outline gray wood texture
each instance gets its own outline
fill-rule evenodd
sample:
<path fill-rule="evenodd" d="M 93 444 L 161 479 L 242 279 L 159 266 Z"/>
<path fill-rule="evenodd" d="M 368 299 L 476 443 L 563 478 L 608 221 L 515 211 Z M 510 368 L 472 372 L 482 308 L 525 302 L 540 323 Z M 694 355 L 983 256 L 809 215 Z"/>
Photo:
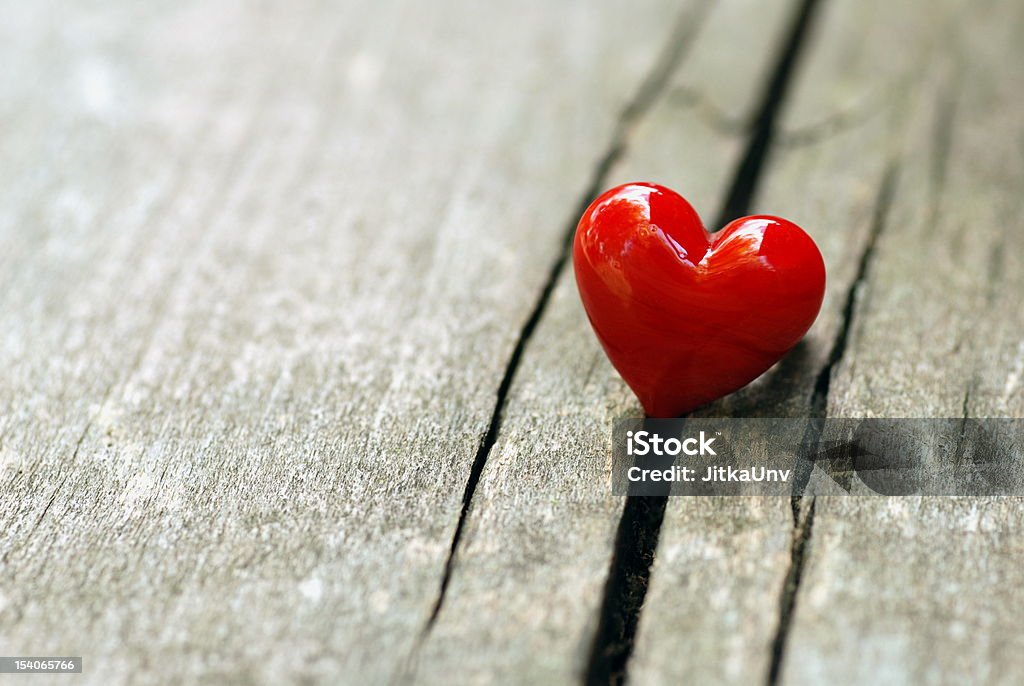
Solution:
<path fill-rule="evenodd" d="M 917 70 L 917 86 L 907 94 L 905 123 L 892 149 L 897 171 L 891 205 L 884 217 L 864 282 L 857 290 L 849 343 L 830 385 L 829 413 L 837 416 L 1024 417 L 1020 372 L 1024 362 L 1024 256 L 1020 248 L 1024 234 L 1024 160 L 1022 156 L 1024 98 L 1017 66 L 1024 57 L 1020 38 L 1024 9 L 1019 3 L 959 4 L 931 18 L 937 45 Z M 783 673 L 784 683 L 1017 683 L 1024 677 L 1024 642 L 1021 619 L 1024 614 L 1024 549 L 1020 536 L 1024 503 L 1018 498 L 821 498 L 817 505 Z"/>
<path fill-rule="evenodd" d="M 617 3 L 597 11 L 586 3 L 474 4 L 203 3 L 89 6 L 23 2 L 5 9 L 3 179 L 0 423 L 4 496 L 0 501 L 0 642 L 6 654 L 81 654 L 92 683 L 338 680 L 381 682 L 398 677 L 435 604 L 471 464 L 484 435 L 507 359 L 561 245 L 561 236 L 624 106 L 658 59 L 673 29 L 670 3 Z"/>
<path fill-rule="evenodd" d="M 635 587 L 647 593 L 619 650 L 624 673 L 609 674 L 599 653 L 623 561 L 620 523 L 631 507 L 608 493 L 610 422 L 642 411 L 600 351 L 579 304 L 564 243 L 582 205 L 602 188 L 633 179 L 660 181 L 689 197 L 711 229 L 748 172 L 756 184 L 743 209 L 789 216 L 820 245 L 830 274 L 822 314 L 805 341 L 758 382 L 696 413 L 705 416 L 1024 416 L 1024 169 L 1020 65 L 1024 11 L 1019 3 L 707 0 L 594 3 L 213 3 L 5 3 L 0 36 L 0 272 L 0 655 L 84 655 L 83 683 L 575 683 L 626 676 L 630 683 L 1019 683 L 1024 680 L 1023 505 L 1019 498 L 671 498 L 666 502 L 653 563 Z M 800 48 L 779 83 L 774 82 L 789 46 Z M 763 166 L 743 171 L 767 135 Z M 793 39 L 794 20 L 811 7 L 806 31 Z"/>
<path fill-rule="evenodd" d="M 424 649 L 419 672 L 434 682 L 458 668 L 476 682 L 566 683 L 586 676 L 623 502 L 608 497 L 612 422 L 617 417 L 642 415 L 639 404 L 617 376 L 591 332 L 579 302 L 571 268 L 566 268 L 525 355 L 509 396 L 502 431 L 481 476 L 444 605 Z M 743 152 L 746 136 L 726 124 L 752 118 L 760 83 L 768 77 L 772 53 L 784 36 L 794 4 L 733 0 L 713 5 L 687 40 L 692 41 L 651 109 L 627 130 L 623 155 L 600 185 L 656 178 L 691 197 L 702 216 L 713 215 L 724 198 L 731 173 Z M 778 500 L 781 523 L 790 522 L 788 501 Z M 729 526 L 732 515 L 721 515 L 711 527 Z M 725 50 L 720 43 L 725 39 L 744 50 Z M 782 548 L 789 542 L 785 528 L 779 527 Z M 765 614 L 774 616 L 774 606 L 765 604 Z"/>
<path fill-rule="evenodd" d="M 1020 307 L 1021 251 L 1006 246 L 1021 237 L 1019 151 L 1021 98 L 1013 82 L 1013 31 L 1022 25 L 1020 7 L 978 7 L 962 3 L 866 3 L 828 3 L 782 122 L 781 140 L 754 208 L 796 218 L 816 236 L 829 268 L 829 290 L 823 312 L 786 379 L 759 395 L 757 384 L 722 403 L 723 412 L 803 414 L 822 401 L 830 415 L 900 417 L 1021 416 L 1020 391 L 1016 387 L 1024 325 Z M 802 502 L 793 545 L 780 545 L 767 517 L 737 517 L 739 532 L 723 537 L 685 498 L 670 502 L 630 673 L 641 683 L 677 683 L 683 678 L 747 683 L 758 674 L 741 669 L 753 641 L 761 676 L 787 683 L 1017 683 L 1024 673 L 1020 640 L 1020 545 L 1013 535 L 1021 520 L 1018 498 L 821 498 Z M 790 572 L 802 566 L 798 594 L 790 607 L 775 609 L 773 634 L 755 633 L 767 598 L 785 598 L 793 578 L 767 575 L 764 568 L 785 553 Z M 734 633 L 709 633 L 707 629 L 732 618 Z M 681 654 L 678 646 L 689 636 L 699 647 Z M 737 594 L 722 577 L 749 582 Z M 763 557 L 754 564 L 743 554 L 752 549 Z M 782 673 L 771 675 L 771 659 Z"/>

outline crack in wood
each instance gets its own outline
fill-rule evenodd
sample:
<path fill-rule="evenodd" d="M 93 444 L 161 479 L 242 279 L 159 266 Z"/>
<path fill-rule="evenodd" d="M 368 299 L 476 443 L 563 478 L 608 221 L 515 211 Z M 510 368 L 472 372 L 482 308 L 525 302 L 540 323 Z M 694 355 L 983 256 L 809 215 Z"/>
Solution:
<path fill-rule="evenodd" d="M 961 408 L 961 418 L 958 429 L 956 443 L 951 462 L 955 468 L 959 468 L 965 464 L 966 449 L 967 447 L 965 440 L 967 436 L 967 424 L 970 414 L 970 400 L 975 381 L 972 379 L 965 390 L 962 401 Z"/>
<path fill-rule="evenodd" d="M 668 500 L 667 496 L 633 496 L 626 500 L 616 535 L 613 558 L 601 609 L 599 621 L 584 681 L 588 686 L 600 686 L 626 683 L 628 661 L 633 651 L 637 627 L 646 595 L 650 576 Z"/>
<path fill-rule="evenodd" d="M 893 160 L 887 165 L 878 188 L 870 230 L 859 260 L 854 278 L 847 291 L 839 327 L 827 360 L 818 375 L 810 400 L 810 422 L 803 441 L 805 455 L 811 457 L 819 451 L 824 419 L 828 412 L 828 399 L 833 373 L 843 360 L 848 345 L 859 294 L 868 276 L 880 236 L 886 226 L 899 175 L 899 160 Z M 794 496 L 791 501 L 794 522 L 790 562 L 786 575 L 780 600 L 779 620 L 772 642 L 771 658 L 766 683 L 770 686 L 775 686 L 779 680 L 806 560 L 806 548 L 812 536 L 816 498 L 812 497 Z M 794 492 L 802 492 L 809 481 L 813 467 L 813 460 L 808 459 L 800 461 L 806 467 L 794 476 Z"/>
<path fill-rule="evenodd" d="M 870 98 L 864 103 L 826 115 L 818 120 L 792 129 L 777 128 L 771 145 L 774 150 L 789 150 L 816 145 L 865 125 L 892 107 L 894 98 L 890 96 Z M 729 115 L 702 91 L 688 84 L 680 84 L 669 91 L 668 98 L 682 108 L 692 108 L 709 128 L 724 136 L 738 138 L 749 136 L 754 129 L 754 122 Z"/>
<path fill-rule="evenodd" d="M 812 22 L 819 0 L 801 0 L 788 35 L 784 41 L 771 77 L 768 81 L 757 108 L 745 152 L 734 175 L 734 179 L 718 219 L 714 226 L 718 230 L 730 221 L 746 214 L 755 196 L 762 172 L 776 135 L 776 120 L 787 96 L 789 88 L 799 64 L 802 51 L 808 41 Z"/>
<path fill-rule="evenodd" d="M 705 0 L 684 11 L 677 20 L 665 48 L 646 77 L 618 116 L 609 144 L 599 160 L 563 233 L 561 246 L 532 309 L 521 329 L 499 385 L 489 425 L 475 456 L 463 495 L 461 510 L 445 565 L 438 594 L 428 619 L 406 663 L 404 677 L 411 679 L 415 673 L 415 660 L 420 647 L 433 628 L 443 608 L 457 555 L 476 489 L 488 459 L 499 435 L 508 394 L 526 348 L 548 304 L 568 261 L 577 221 L 590 203 L 600 192 L 611 169 L 626 151 L 633 128 L 653 106 L 667 89 L 671 77 L 681 63 L 704 21 L 711 4 Z"/>
<path fill-rule="evenodd" d="M 790 553 L 790 562 L 787 572 L 780 601 L 778 628 L 772 642 L 772 653 L 767 682 L 768 686 L 776 686 L 781 672 L 782 661 L 796 605 L 796 598 L 802 581 L 808 546 L 812 532 L 816 503 L 815 497 L 807 498 L 809 503 L 805 508 L 800 501 L 795 504 L 795 520 Z"/>
<path fill-rule="evenodd" d="M 620 522 L 593 647 L 584 680 L 589 685 L 624 683 L 628 677 L 628 664 L 633 652 L 637 629 L 648 587 L 668 495 L 627 499 Z M 783 41 L 766 88 L 759 102 L 747 140 L 744 154 L 733 176 L 716 228 L 720 228 L 733 218 L 747 214 L 752 204 L 767 157 L 775 138 L 775 121 L 784 103 L 804 46 L 808 41 L 818 0 L 799 0 L 791 26 Z"/>
<path fill-rule="evenodd" d="M 952 149 L 955 122 L 957 111 L 957 94 L 959 90 L 960 77 L 958 72 L 953 79 L 953 83 L 939 93 L 936 104 L 937 113 L 933 135 L 933 141 L 930 171 L 931 209 L 929 214 L 933 219 L 939 210 L 946 183 L 951 149 Z"/>
<path fill-rule="evenodd" d="M 987 308 L 993 307 L 1002 291 L 1006 249 L 1006 235 L 1004 231 L 990 249 L 987 265 L 986 274 L 985 303 Z"/>
<path fill-rule="evenodd" d="M 878 240 L 888 222 L 888 216 L 895 192 L 899 171 L 899 160 L 893 160 L 887 166 L 882 178 L 876 198 L 871 226 L 864 248 L 861 253 L 853 281 L 847 291 L 841 316 L 840 325 L 825 365 L 821 369 L 815 383 L 811 398 L 811 417 L 822 418 L 827 414 L 827 403 L 833 372 L 841 362 L 846 352 L 859 294 L 865 282 L 876 251 Z"/>

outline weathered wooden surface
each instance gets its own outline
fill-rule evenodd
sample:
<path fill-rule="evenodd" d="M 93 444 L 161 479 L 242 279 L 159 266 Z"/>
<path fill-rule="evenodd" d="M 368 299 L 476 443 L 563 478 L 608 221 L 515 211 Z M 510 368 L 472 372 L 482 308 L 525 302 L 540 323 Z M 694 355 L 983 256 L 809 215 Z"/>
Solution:
<path fill-rule="evenodd" d="M 801 416 L 816 399 L 831 413 L 858 416 L 1021 416 L 1020 396 L 1011 387 L 1024 329 L 1019 310 L 1020 252 L 1005 248 L 1019 232 L 1020 156 L 1000 146 L 999 139 L 1019 140 L 1020 99 L 1011 91 L 1009 27 L 1021 25 L 1018 9 L 976 11 L 962 3 L 831 3 L 821 9 L 820 25 L 785 116 L 774 161 L 766 170 L 762 198 L 753 209 L 795 216 L 813 231 L 829 263 L 829 298 L 804 350 L 807 360 L 793 366 L 781 411 Z M 795 533 L 800 586 L 794 604 L 780 608 L 773 643 L 757 646 L 765 667 L 774 662 L 786 683 L 1014 682 L 1021 678 L 1019 634 L 1019 545 L 1009 536 L 1021 518 L 1016 499 L 822 499 L 810 513 L 806 500 Z M 680 657 L 677 645 L 686 637 L 708 635 L 692 631 L 692 614 L 671 602 L 682 590 L 722 588 L 693 567 L 701 542 L 714 538 L 694 515 L 672 517 L 682 509 L 671 502 L 630 672 L 643 683 L 673 683 L 689 675 L 744 682 L 754 675 L 730 670 L 729 652 L 712 637 Z M 766 411 L 752 388 L 724 405 L 743 406 L 743 413 Z M 715 606 L 712 592 L 709 610 L 724 614 L 750 600 L 745 594 Z M 743 529 L 739 541 L 766 537 L 763 520 Z M 972 149 L 959 139 L 960 131 L 986 131 L 988 141 L 976 136 Z M 751 651 L 749 640 L 732 645 L 733 655 Z M 844 307 L 842 292 L 854 286 L 852 307 Z M 718 562 L 718 573 L 738 574 Z M 736 622 L 749 627 L 749 612 Z"/>
<path fill-rule="evenodd" d="M 749 210 L 789 216 L 808 229 L 821 249 L 829 272 L 826 299 L 817 322 L 798 349 L 756 384 L 697 414 L 716 416 L 817 416 L 825 410 L 833 389 L 825 386 L 846 344 L 850 324 L 849 299 L 861 280 L 864 261 L 870 258 L 885 206 L 890 199 L 900 144 L 908 128 L 910 85 L 923 71 L 951 26 L 950 2 L 930 15 L 922 3 L 904 3 L 892 8 L 869 2 L 832 2 L 817 8 L 811 33 L 780 119 L 759 194 Z M 727 502 L 734 515 L 709 525 L 708 501 L 682 498 L 669 501 L 630 673 L 642 683 L 677 683 L 682 680 L 740 683 L 777 679 L 779 669 L 791 661 L 785 650 L 793 607 L 788 597 L 801 548 L 805 543 L 808 500 L 802 502 L 801 520 L 779 514 L 776 501 Z M 830 668 L 809 682 L 840 679 Z M 678 646 L 684 642 L 692 648 L 681 654 Z M 888 49 L 899 42 L 899 52 Z"/>
<path fill-rule="evenodd" d="M 642 415 L 638 403 L 614 372 L 589 329 L 569 266 L 560 276 L 551 300 L 525 354 L 511 390 L 500 435 L 481 475 L 442 610 L 422 652 L 419 673 L 435 682 L 457 669 L 472 681 L 540 683 L 579 681 L 588 671 L 623 502 L 609 497 L 607 474 L 611 444 L 610 425 L 616 417 Z M 602 187 L 631 180 L 657 179 L 678 188 L 694 199 L 696 209 L 713 222 L 748 136 L 730 129 L 724 120 L 740 122 L 753 116 L 759 83 L 768 78 L 773 53 L 782 41 L 795 4 L 732 0 L 709 7 L 699 26 L 681 38 L 691 42 L 650 111 L 632 123 L 625 136 L 623 156 L 602 181 Z M 788 501 L 777 501 L 780 524 L 790 523 Z M 732 512 L 715 519 L 715 527 L 730 527 Z M 745 46 L 743 50 L 722 50 L 722 41 Z M 779 527 L 782 548 L 789 542 L 787 529 Z M 779 578 L 785 573 L 785 559 L 778 560 Z M 765 605 L 765 612 L 774 617 L 774 606 Z"/>
<path fill-rule="evenodd" d="M 0 626 L 0 654 L 83 654 L 90 683 L 278 682 L 567 683 L 627 674 L 632 683 L 1021 682 L 1021 504 L 1018 499 L 803 499 L 794 511 L 789 499 L 681 498 L 640 506 L 610 497 L 605 479 L 611 419 L 641 411 L 591 336 L 566 263 L 564 239 L 580 203 L 602 187 L 635 178 L 666 182 L 690 197 L 708 225 L 737 210 L 785 214 L 806 227 L 820 245 L 830 271 L 826 303 L 809 339 L 760 381 L 698 414 L 728 416 L 1024 416 L 1021 97 L 1015 80 L 1024 14 L 1014 3 L 747 0 L 556 4 L 263 4 L 218 2 L 93 8 L 30 2 L 5 7 L 0 52 L 10 75 L 0 84 Z M 658 542 L 653 566 L 626 554 Z M 805 32 L 790 31 L 809 8 Z"/>
<path fill-rule="evenodd" d="M 917 86 L 908 94 L 905 125 L 892 150 L 897 168 L 894 193 L 854 307 L 849 342 L 829 388 L 829 413 L 840 416 L 1024 417 L 1020 370 L 1024 365 L 1024 253 L 1021 248 L 1024 231 L 1023 95 L 1016 66 L 1024 57 L 1020 38 L 1024 9 L 1019 3 L 955 3 L 949 12 L 932 15 L 937 45 L 918 70 Z M 810 532 L 804 579 L 797 597 L 783 673 L 785 683 L 1019 683 L 1023 677 L 1024 551 L 1020 536 L 1024 507 L 1020 498 L 820 498 Z"/>
<path fill-rule="evenodd" d="M 668 43 L 675 11 L 668 3 L 620 3 L 597 11 L 586 3 L 483 5 L 419 3 L 350 4 L 205 2 L 175 5 L 21 3 L 4 10 L 2 286 L 0 310 L 0 390 L 3 497 L 0 501 L 0 639 L 4 654 L 82 654 L 92 683 L 335 680 L 380 682 L 398 676 L 432 612 L 461 505 L 462 493 L 512 347 L 561 246 L 561 236 L 623 108 Z"/>

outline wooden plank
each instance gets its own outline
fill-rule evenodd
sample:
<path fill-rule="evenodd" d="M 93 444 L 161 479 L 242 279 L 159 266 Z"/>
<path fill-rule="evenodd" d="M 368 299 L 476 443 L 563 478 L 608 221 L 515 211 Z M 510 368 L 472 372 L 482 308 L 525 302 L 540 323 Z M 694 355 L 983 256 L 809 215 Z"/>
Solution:
<path fill-rule="evenodd" d="M 849 343 L 830 385 L 829 412 L 837 416 L 1024 417 L 1019 371 L 1024 365 L 1024 312 L 1019 305 L 1024 286 L 1024 219 L 1021 190 L 1024 178 L 1019 145 L 1024 132 L 1020 117 L 1024 103 L 1014 67 L 1024 57 L 1019 38 L 1024 12 L 1018 4 L 963 5 L 951 18 L 939 51 L 920 73 L 901 148 L 896 190 L 864 282 L 856 297 Z M 881 683 L 1020 683 L 1024 676 L 1022 544 L 1019 535 L 1023 512 L 1020 498 L 931 498 L 820 498 L 817 507 L 783 671 L 784 682 Z M 920 11 L 936 12 L 930 3 Z"/>
<path fill-rule="evenodd" d="M 621 499 L 611 497 L 608 483 L 612 419 L 641 413 L 639 405 L 606 360 L 580 306 L 570 268 L 564 270 L 527 350 L 511 389 L 500 433 L 481 475 L 455 562 L 445 603 L 421 651 L 417 673 L 427 682 L 438 682 L 454 672 L 467 682 L 566 683 L 587 675 L 622 507 Z M 715 4 L 663 96 L 628 132 L 625 155 L 600 186 L 641 179 L 658 181 L 681 189 L 710 223 L 720 206 L 747 139 L 741 127 L 757 105 L 758 87 L 767 77 L 773 53 L 787 30 L 795 5 L 735 0 Z M 767 529 L 786 548 L 790 518 L 788 501 L 780 501 L 762 514 L 770 520 Z M 735 513 L 725 505 L 708 515 L 707 526 L 722 533 L 734 527 Z M 754 545 L 745 564 L 765 563 Z M 780 578 L 785 572 L 784 558 L 774 568 Z"/>
<path fill-rule="evenodd" d="M 0 643 L 8 654 L 83 654 L 91 683 L 340 680 L 378 683 L 397 677 L 434 605 L 473 457 L 487 428 L 506 359 L 561 247 L 560 232 L 616 124 L 616 117 L 671 35 L 670 3 L 518 3 L 501 6 L 458 3 L 275 4 L 220 1 L 179 5 L 21 3 L 5 15 L 3 63 L 14 66 L 2 90 L 0 336 Z"/>
<path fill-rule="evenodd" d="M 921 126 L 913 117 L 913 97 L 928 92 L 923 77 L 962 15 L 961 3 L 907 3 L 835 2 L 824 5 L 783 115 L 760 193 L 752 210 L 789 216 L 807 229 L 819 243 L 828 266 L 829 284 L 821 316 L 804 343 L 783 362 L 752 386 L 699 413 L 710 416 L 805 416 L 823 411 L 829 398 L 827 381 L 846 340 L 851 289 L 857 289 L 863 264 L 872 257 L 873 242 L 894 178 L 888 170 L 902 154 L 903 137 Z M 876 607 L 869 596 L 858 597 L 855 609 L 849 601 L 822 602 L 802 633 L 789 635 L 788 586 L 799 567 L 807 530 L 808 501 L 804 501 L 799 521 L 785 524 L 760 500 L 725 501 L 734 513 L 734 528 L 708 526 L 708 511 L 715 506 L 705 500 L 674 499 L 668 506 L 629 674 L 643 683 L 775 681 L 780 661 L 779 648 L 790 646 L 784 662 L 794 683 L 832 682 L 849 673 L 851 682 L 875 681 L 878 662 L 864 659 L 860 647 Z M 822 582 L 842 585 L 869 554 L 881 564 L 890 564 L 894 551 L 870 552 L 870 533 L 863 532 L 863 548 L 850 550 Z M 818 646 L 842 636 L 842 652 L 828 653 L 834 664 L 804 648 L 807 641 Z M 897 331 L 916 310 L 906 307 L 885 326 Z M 904 399 L 917 382 L 910 373 L 893 395 Z M 907 289 L 907 272 L 894 273 L 891 287 Z M 855 631 L 844 620 L 848 612 L 865 621 Z M 862 589 L 879 569 L 863 567 Z M 901 578 L 898 593 L 914 588 L 913 578 Z M 834 634 L 819 634 L 822 620 L 834 625 Z M 878 345 L 879 359 L 892 353 L 893 345 Z M 874 396 L 894 392 L 888 385 L 879 384 Z M 836 535 L 831 544 L 844 549 L 843 537 Z M 876 637 L 883 646 L 893 634 Z M 925 126 L 926 135 L 932 139 L 934 126 Z M 879 501 L 865 506 L 886 509 Z M 967 277 L 980 284 L 977 272 Z M 844 499 L 836 508 L 851 507 Z"/>

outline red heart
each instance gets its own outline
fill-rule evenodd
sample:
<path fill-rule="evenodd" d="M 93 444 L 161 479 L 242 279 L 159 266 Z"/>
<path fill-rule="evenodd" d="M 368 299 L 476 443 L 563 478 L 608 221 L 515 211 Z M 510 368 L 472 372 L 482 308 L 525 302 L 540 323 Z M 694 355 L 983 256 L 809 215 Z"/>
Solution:
<path fill-rule="evenodd" d="M 824 296 L 825 272 L 822 256 L 811 238 L 794 223 L 772 216 L 752 216 L 735 220 L 713 236 L 708 234 L 695 211 L 683 197 L 668 188 L 648 183 L 630 183 L 610 189 L 595 200 L 584 213 L 576 230 L 573 255 L 577 284 L 588 318 L 612 363 L 639 398 L 649 417 L 676 417 L 746 385 L 773 365 L 803 337 L 817 316 Z"/>

